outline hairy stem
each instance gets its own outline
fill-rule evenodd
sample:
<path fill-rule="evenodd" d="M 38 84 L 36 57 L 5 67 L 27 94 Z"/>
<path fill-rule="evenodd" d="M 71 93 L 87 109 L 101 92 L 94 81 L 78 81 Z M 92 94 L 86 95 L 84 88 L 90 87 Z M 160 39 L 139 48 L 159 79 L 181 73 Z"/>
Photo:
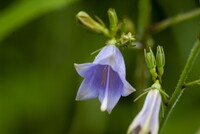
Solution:
<path fill-rule="evenodd" d="M 189 55 L 185 66 L 183 70 L 179 80 L 177 84 L 176 88 L 173 93 L 171 99 L 169 101 L 165 111 L 165 116 L 161 121 L 160 130 L 161 132 L 163 128 L 172 111 L 175 106 L 177 102 L 181 96 L 184 90 L 185 89 L 183 85 L 184 85 L 186 79 L 191 69 L 194 62 L 195 62 L 196 58 L 198 55 L 200 51 L 200 43 L 199 38 L 195 43 Z"/>
<path fill-rule="evenodd" d="M 196 9 L 194 10 L 184 14 L 180 14 L 174 17 L 170 18 L 169 18 L 154 25 L 150 26 L 149 31 L 153 33 L 156 33 L 161 31 L 169 27 L 178 23 L 180 23 L 191 19 L 196 17 L 200 16 L 200 9 Z"/>

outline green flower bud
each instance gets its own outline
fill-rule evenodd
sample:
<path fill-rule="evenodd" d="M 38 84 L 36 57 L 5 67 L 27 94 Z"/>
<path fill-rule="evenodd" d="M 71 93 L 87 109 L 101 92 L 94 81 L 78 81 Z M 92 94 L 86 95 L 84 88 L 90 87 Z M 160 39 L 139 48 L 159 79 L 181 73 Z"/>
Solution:
<path fill-rule="evenodd" d="M 108 15 L 110 24 L 110 30 L 114 33 L 116 33 L 118 28 L 118 18 L 116 13 L 114 9 L 112 8 L 111 7 L 108 11 Z"/>
<path fill-rule="evenodd" d="M 163 47 L 159 46 L 157 47 L 156 62 L 157 68 L 160 82 L 162 82 L 162 76 L 164 73 L 164 68 L 163 68 L 165 64 L 165 56 L 164 52 Z"/>
<path fill-rule="evenodd" d="M 156 59 L 156 63 L 157 67 L 164 67 L 165 63 L 165 56 L 164 51 L 162 46 L 158 46 L 157 49 Z"/>
<path fill-rule="evenodd" d="M 76 16 L 77 21 L 78 23 L 91 31 L 95 32 L 96 33 L 102 33 L 106 35 L 108 35 L 109 32 L 107 28 L 90 17 L 86 12 L 82 11 L 80 11 Z"/>
<path fill-rule="evenodd" d="M 152 76 L 152 79 L 155 81 L 157 77 L 156 66 L 156 60 L 154 55 L 151 49 L 152 48 L 149 48 L 149 52 L 146 52 L 145 48 L 144 50 L 145 58 L 147 66 L 148 67 L 150 72 Z"/>
<path fill-rule="evenodd" d="M 151 49 L 152 48 L 149 48 L 149 52 L 146 52 L 146 49 L 144 50 L 145 58 L 147 65 L 148 68 L 151 69 L 155 68 L 156 66 L 156 62 L 155 57 Z"/>

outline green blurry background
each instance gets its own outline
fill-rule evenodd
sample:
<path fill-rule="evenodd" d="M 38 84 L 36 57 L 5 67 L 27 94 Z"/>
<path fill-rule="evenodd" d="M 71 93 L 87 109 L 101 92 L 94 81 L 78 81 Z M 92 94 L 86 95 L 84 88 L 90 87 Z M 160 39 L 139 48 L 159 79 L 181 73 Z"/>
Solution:
<path fill-rule="evenodd" d="M 75 19 L 76 13 L 81 10 L 86 11 L 93 16 L 96 15 L 107 21 L 107 10 L 111 7 L 115 8 L 118 14 L 119 18 L 128 17 L 135 22 L 137 22 L 137 6 L 138 0 L 112 0 L 108 1 L 88 0 L 0 0 L 0 134 L 124 134 L 135 115 L 141 108 L 144 98 L 133 104 L 133 99 L 139 94 L 137 93 L 121 99 L 110 115 L 108 113 L 100 111 L 100 102 L 96 99 L 85 101 L 75 101 L 75 96 L 82 79 L 76 72 L 72 63 L 90 62 L 95 58 L 89 54 L 105 44 L 105 38 L 101 36 L 92 34 L 77 26 Z M 200 29 L 200 18 L 196 18 L 176 25 L 157 34 L 153 35 L 156 44 L 164 46 L 166 57 L 166 64 L 163 82 L 163 86 L 170 95 L 176 85 L 177 81 L 186 61 L 186 59 Z M 194 86 L 187 89 L 178 103 L 171 116 L 164 130 L 164 134 L 196 134 L 200 127 L 200 86 Z M 174 1 L 164 0 L 152 0 L 152 23 L 162 20 L 168 17 L 172 16 L 199 8 L 199 4 L 198 0 L 178 0 Z M 136 61 L 136 50 L 122 50 L 127 68 L 127 79 L 135 88 L 139 87 L 135 77 Z M 200 78 L 200 63 L 199 56 L 188 79 L 190 81 Z M 148 88 L 148 85 L 143 86 Z"/>

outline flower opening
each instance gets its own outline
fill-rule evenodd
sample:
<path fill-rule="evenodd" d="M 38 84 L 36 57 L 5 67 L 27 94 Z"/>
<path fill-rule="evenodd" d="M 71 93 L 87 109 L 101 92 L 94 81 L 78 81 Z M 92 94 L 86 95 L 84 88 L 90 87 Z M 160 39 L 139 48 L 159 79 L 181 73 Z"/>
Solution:
<path fill-rule="evenodd" d="M 143 107 L 139 114 L 137 115 L 129 127 L 128 132 L 128 134 L 156 134 L 158 133 L 159 125 L 159 113 L 162 100 L 161 97 L 159 90 L 155 89 L 154 90 L 150 90 L 145 100 L 145 102 Z"/>
<path fill-rule="evenodd" d="M 119 100 L 121 96 L 126 96 L 132 93 L 132 92 L 136 90 L 126 81 L 125 68 L 124 60 L 121 53 L 118 48 L 113 45 L 106 45 L 100 52 L 96 57 L 93 63 L 77 64 L 75 64 L 75 67 L 80 76 L 82 76 L 84 79 L 82 83 L 79 88 L 77 95 L 76 100 L 85 100 L 94 98 L 98 97 L 101 103 L 101 109 L 102 111 L 106 111 L 106 110 L 110 113 Z"/>

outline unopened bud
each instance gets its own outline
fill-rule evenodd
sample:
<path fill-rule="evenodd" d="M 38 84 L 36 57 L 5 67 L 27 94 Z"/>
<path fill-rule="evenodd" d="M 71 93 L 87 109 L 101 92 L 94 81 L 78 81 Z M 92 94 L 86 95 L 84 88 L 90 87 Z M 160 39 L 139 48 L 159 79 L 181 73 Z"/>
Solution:
<path fill-rule="evenodd" d="M 145 58 L 147 65 L 148 68 L 151 69 L 155 68 L 156 66 L 156 62 L 155 57 L 151 49 L 152 48 L 149 48 L 149 52 L 146 52 L 146 49 L 144 50 Z"/>
<path fill-rule="evenodd" d="M 156 63 L 157 67 L 164 67 L 165 63 L 165 56 L 164 51 L 162 46 L 158 46 L 157 49 L 156 59 Z"/>
<path fill-rule="evenodd" d="M 112 32 L 116 33 L 116 32 L 118 28 L 118 18 L 116 13 L 114 9 L 112 8 L 111 7 L 108 11 L 108 16 L 110 24 L 110 28 Z"/>
<path fill-rule="evenodd" d="M 149 52 L 146 52 L 146 50 L 144 50 L 145 58 L 147 66 L 148 67 L 154 81 L 155 81 L 157 77 L 156 66 L 156 60 L 154 55 L 151 49 L 152 48 L 149 48 Z"/>
<path fill-rule="evenodd" d="M 162 81 L 162 76 L 164 73 L 164 68 L 163 68 L 165 64 L 165 56 L 164 52 L 163 47 L 159 46 L 157 48 L 156 60 L 156 64 L 159 76 L 160 81 Z"/>
<path fill-rule="evenodd" d="M 86 12 L 82 11 L 80 11 L 76 16 L 77 22 L 86 28 L 92 31 L 97 33 L 101 33 L 106 34 L 106 32 L 108 32 L 107 28 L 102 25 L 90 17 Z"/>

